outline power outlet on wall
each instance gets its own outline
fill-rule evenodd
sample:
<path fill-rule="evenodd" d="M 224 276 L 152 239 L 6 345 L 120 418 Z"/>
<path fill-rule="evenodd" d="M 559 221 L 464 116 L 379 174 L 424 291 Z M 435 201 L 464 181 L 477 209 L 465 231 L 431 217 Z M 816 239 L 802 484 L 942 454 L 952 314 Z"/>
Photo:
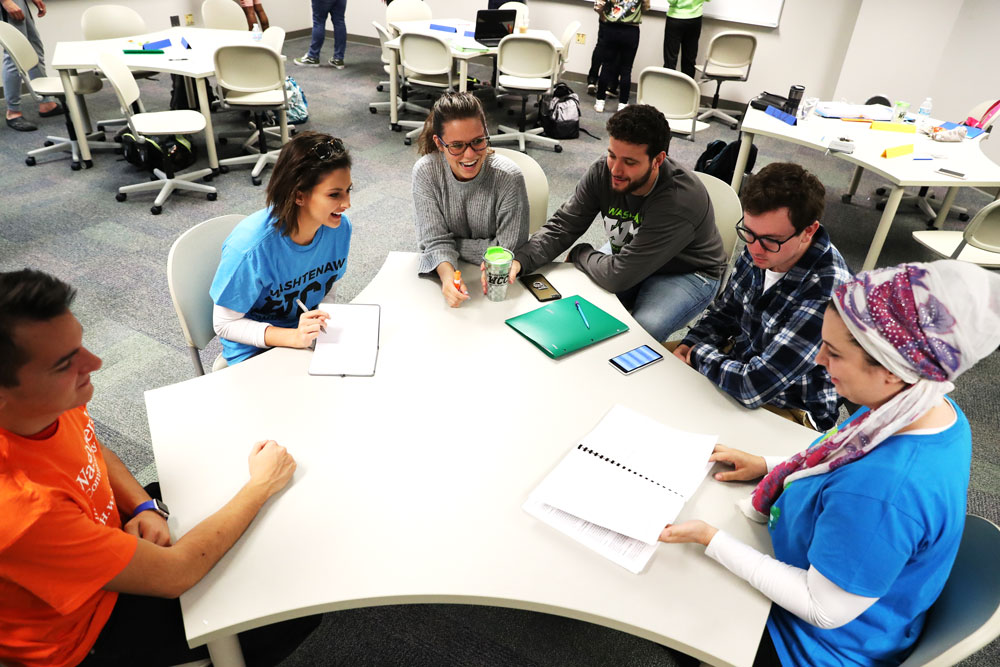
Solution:
<path fill-rule="evenodd" d="M 581 45 L 586 43 L 586 34 L 584 33 L 576 33 L 576 43 L 581 44 Z"/>
<path fill-rule="evenodd" d="M 184 14 L 185 21 L 185 25 L 188 26 L 194 26 L 194 19 L 193 14 Z"/>

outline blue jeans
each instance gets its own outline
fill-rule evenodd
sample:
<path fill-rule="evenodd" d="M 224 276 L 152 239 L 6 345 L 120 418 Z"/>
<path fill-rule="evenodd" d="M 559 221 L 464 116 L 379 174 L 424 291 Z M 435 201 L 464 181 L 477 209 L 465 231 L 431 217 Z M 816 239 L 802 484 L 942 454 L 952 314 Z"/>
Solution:
<path fill-rule="evenodd" d="M 25 15 L 25 20 L 17 22 L 11 17 L 7 23 L 26 36 L 39 59 L 39 63 L 28 72 L 28 76 L 32 79 L 44 76 L 45 64 L 43 44 L 35 26 L 34 17 L 29 8 L 30 3 L 26 0 L 15 0 L 15 4 L 19 6 Z M 20 112 L 22 82 L 20 74 L 9 54 L 3 53 L 3 84 L 6 108 L 11 112 Z M 42 102 L 54 102 L 55 98 L 46 96 Z"/>
<path fill-rule="evenodd" d="M 663 342 L 674 332 L 685 326 L 710 304 L 718 289 L 719 280 L 697 273 L 679 274 L 653 274 L 633 287 L 615 294 L 638 323 L 658 341 Z M 607 244 L 599 251 L 609 253 L 611 245 Z"/>
<path fill-rule="evenodd" d="M 346 47 L 346 25 L 345 20 L 346 0 L 312 0 L 312 10 L 313 22 L 310 47 L 308 53 L 310 57 L 318 59 L 325 37 L 325 27 L 327 16 L 331 19 L 334 31 L 334 51 L 333 58 L 337 60 L 343 60 Z"/>

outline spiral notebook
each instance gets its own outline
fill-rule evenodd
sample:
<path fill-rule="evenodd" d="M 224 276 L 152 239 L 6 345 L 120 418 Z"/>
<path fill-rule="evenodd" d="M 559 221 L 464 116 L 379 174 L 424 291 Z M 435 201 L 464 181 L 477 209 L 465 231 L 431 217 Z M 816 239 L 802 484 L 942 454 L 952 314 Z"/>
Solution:
<path fill-rule="evenodd" d="M 697 434 L 674 429 L 621 405 L 615 405 L 591 432 L 584 437 L 538 485 L 522 507 L 525 511 L 634 573 L 642 572 L 654 553 L 660 532 L 668 524 L 674 522 L 688 500 L 694 495 L 712 465 L 708 461 L 717 440 L 717 435 Z"/>

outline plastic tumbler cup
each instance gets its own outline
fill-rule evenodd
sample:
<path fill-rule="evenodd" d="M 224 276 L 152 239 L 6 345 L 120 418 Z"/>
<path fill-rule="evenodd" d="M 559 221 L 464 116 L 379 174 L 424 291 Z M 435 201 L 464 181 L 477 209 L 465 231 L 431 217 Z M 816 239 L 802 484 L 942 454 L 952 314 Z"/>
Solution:
<path fill-rule="evenodd" d="M 512 252 L 499 246 L 492 246 L 487 249 L 483 257 L 486 269 L 487 285 L 487 300 L 497 302 L 505 300 L 509 281 L 509 274 L 514 257 Z"/>

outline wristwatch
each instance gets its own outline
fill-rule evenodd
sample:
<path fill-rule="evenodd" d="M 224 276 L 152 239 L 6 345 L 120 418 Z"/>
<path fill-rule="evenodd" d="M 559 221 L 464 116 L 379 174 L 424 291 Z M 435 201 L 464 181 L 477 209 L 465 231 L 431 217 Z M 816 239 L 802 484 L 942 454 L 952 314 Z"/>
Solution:
<path fill-rule="evenodd" d="M 136 506 L 133 512 L 133 517 L 144 511 L 150 510 L 155 512 L 165 519 L 169 518 L 169 510 L 166 504 L 157 499 L 151 499 Z"/>

